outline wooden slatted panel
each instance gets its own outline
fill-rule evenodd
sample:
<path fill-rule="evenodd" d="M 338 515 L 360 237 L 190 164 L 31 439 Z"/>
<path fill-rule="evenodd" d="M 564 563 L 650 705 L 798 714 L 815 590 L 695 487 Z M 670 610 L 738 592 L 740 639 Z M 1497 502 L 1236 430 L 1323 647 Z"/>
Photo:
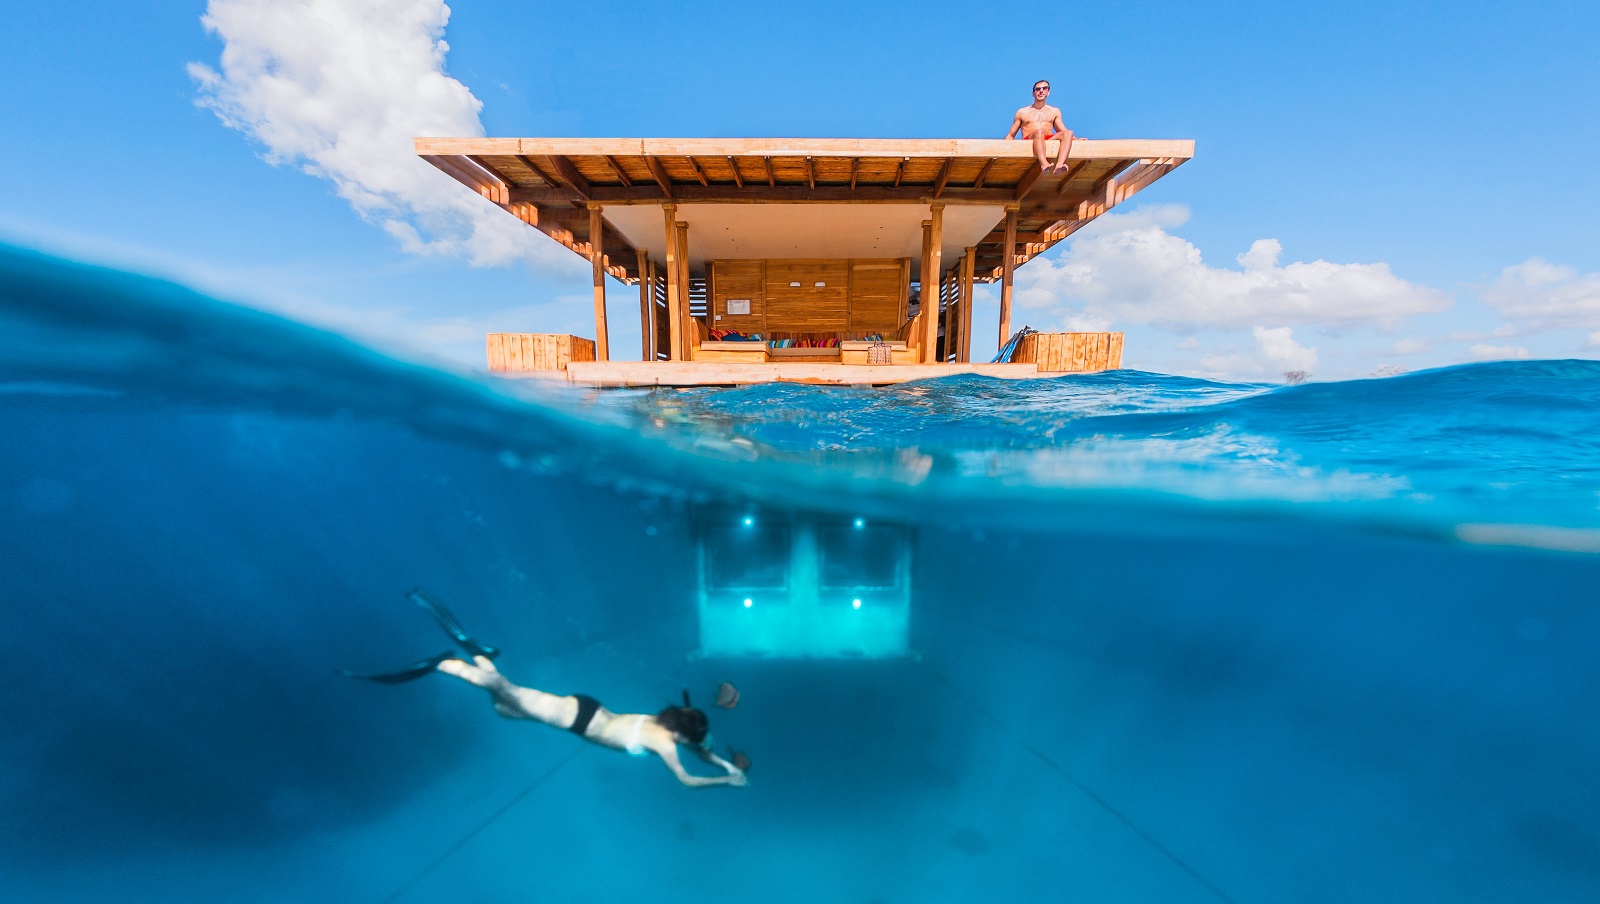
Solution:
<path fill-rule="evenodd" d="M 809 260 L 777 259 L 767 261 L 764 288 L 766 329 L 797 332 L 840 332 L 849 330 L 849 266 L 846 260 Z M 816 282 L 824 282 L 825 286 L 815 286 Z"/>
<path fill-rule="evenodd" d="M 654 306 L 654 320 L 656 335 L 656 359 L 661 360 L 670 360 L 670 346 L 671 340 L 666 273 L 659 273 L 655 282 L 652 301 Z"/>
<path fill-rule="evenodd" d="M 596 361 L 596 348 L 593 340 L 564 334 L 502 333 L 489 333 L 486 338 L 488 365 L 491 372 L 563 371 L 571 361 Z"/>
<path fill-rule="evenodd" d="M 1123 333 L 1036 333 L 1025 337 L 1019 344 L 1013 360 L 1017 363 L 1035 363 L 1041 372 L 1071 373 L 1093 372 L 1121 368 Z"/>
<path fill-rule="evenodd" d="M 715 312 L 722 319 L 713 321 L 716 328 L 744 332 L 761 332 L 766 329 L 763 275 L 763 262 L 759 260 L 725 260 L 713 262 Z M 726 301 L 730 298 L 749 299 L 751 312 L 747 315 L 728 314 Z"/>
<path fill-rule="evenodd" d="M 849 324 L 852 331 L 880 331 L 891 332 L 899 329 L 908 317 L 909 259 L 858 259 L 851 261 L 849 308 Z"/>

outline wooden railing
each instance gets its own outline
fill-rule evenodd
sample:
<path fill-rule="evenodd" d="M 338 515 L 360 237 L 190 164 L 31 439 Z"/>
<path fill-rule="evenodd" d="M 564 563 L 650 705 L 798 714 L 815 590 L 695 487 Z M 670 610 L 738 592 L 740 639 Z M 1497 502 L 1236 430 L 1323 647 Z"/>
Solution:
<path fill-rule="evenodd" d="M 488 333 L 486 344 L 489 371 L 499 373 L 563 371 L 571 361 L 596 361 L 596 346 L 593 340 L 565 334 L 511 333 Z"/>
<path fill-rule="evenodd" d="M 1082 333 L 1035 333 L 1022 337 L 1012 358 L 1013 363 L 1034 363 L 1040 372 L 1077 373 L 1121 369 L 1124 333 L 1086 332 Z"/>

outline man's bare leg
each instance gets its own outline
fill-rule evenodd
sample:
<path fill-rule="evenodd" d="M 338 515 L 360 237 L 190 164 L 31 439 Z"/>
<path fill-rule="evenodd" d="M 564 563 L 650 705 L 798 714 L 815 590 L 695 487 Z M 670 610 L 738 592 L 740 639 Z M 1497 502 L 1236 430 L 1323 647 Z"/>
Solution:
<path fill-rule="evenodd" d="M 1060 145 L 1054 168 L 1056 172 L 1063 172 L 1068 168 L 1066 162 L 1072 144 L 1074 140 L 1074 134 L 1071 130 L 1067 130 L 1059 134 Z"/>
<path fill-rule="evenodd" d="M 1044 128 L 1039 128 L 1034 131 L 1031 136 L 1034 152 L 1043 172 L 1050 172 L 1050 165 L 1044 135 Z"/>
<path fill-rule="evenodd" d="M 492 696 L 497 713 L 505 717 L 538 720 L 557 727 L 569 726 L 575 716 L 575 703 L 573 699 L 515 685 L 499 673 L 491 660 L 483 656 L 474 656 L 474 665 L 458 659 L 446 659 L 437 666 L 438 671 L 460 678 L 489 692 Z"/>

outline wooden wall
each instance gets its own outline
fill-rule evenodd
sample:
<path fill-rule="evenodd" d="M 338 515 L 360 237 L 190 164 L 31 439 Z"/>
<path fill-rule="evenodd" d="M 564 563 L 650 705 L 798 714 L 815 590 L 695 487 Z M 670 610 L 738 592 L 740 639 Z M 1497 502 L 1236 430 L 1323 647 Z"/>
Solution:
<path fill-rule="evenodd" d="M 1121 368 L 1124 333 L 1036 333 L 1025 336 L 1019 343 L 1012 361 L 1016 363 L 1034 363 L 1040 372 L 1091 372 Z"/>
<path fill-rule="evenodd" d="M 563 334 L 511 333 L 488 333 L 486 345 L 489 370 L 493 372 L 563 371 L 570 361 L 596 361 L 596 349 L 594 340 Z"/>
<path fill-rule="evenodd" d="M 712 328 L 754 332 L 849 332 L 897 330 L 906 321 L 909 289 L 909 259 L 771 259 L 767 260 L 721 260 L 712 262 Z M 728 299 L 749 299 L 750 314 L 728 314 Z"/>

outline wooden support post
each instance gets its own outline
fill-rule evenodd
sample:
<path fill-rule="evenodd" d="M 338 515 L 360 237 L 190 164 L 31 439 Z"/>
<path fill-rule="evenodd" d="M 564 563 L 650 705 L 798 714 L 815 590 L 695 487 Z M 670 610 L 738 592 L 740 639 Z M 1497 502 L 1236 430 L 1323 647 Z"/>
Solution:
<path fill-rule="evenodd" d="M 663 351 L 664 343 L 660 340 L 660 335 L 665 326 L 661 319 L 662 314 L 656 303 L 658 292 L 664 295 L 663 278 L 658 272 L 656 261 L 650 258 L 647 262 L 650 285 L 649 294 L 652 316 L 652 329 L 650 341 L 650 361 L 658 360 Z"/>
<path fill-rule="evenodd" d="M 964 363 L 970 362 L 972 318 L 972 310 L 974 303 L 974 290 L 976 247 L 967 247 L 962 262 L 962 298 L 960 335 L 961 339 L 957 360 Z"/>
<path fill-rule="evenodd" d="M 691 275 L 688 251 L 688 226 L 686 222 L 679 221 L 675 224 L 679 257 L 680 279 L 680 321 L 682 325 L 682 343 L 681 360 L 691 360 L 691 349 L 698 345 L 698 334 L 691 313 L 690 285 Z"/>
<path fill-rule="evenodd" d="M 653 361 L 652 339 L 654 334 L 651 321 L 652 306 L 650 282 L 648 278 L 648 265 L 647 252 L 642 248 L 637 250 L 637 266 L 641 321 L 641 361 Z"/>
<path fill-rule="evenodd" d="M 1010 337 L 1010 325 L 1019 212 L 1019 205 L 1008 205 L 1006 209 L 1005 237 L 1002 252 L 1002 266 L 998 348 L 1003 348 Z"/>
<path fill-rule="evenodd" d="M 598 361 L 609 361 L 608 332 L 606 313 L 605 259 L 604 252 L 602 206 L 591 202 L 589 206 L 589 239 L 593 281 L 594 306 L 596 329 L 596 355 Z"/>
<path fill-rule="evenodd" d="M 686 291 L 680 280 L 680 252 L 677 246 L 678 236 L 676 228 L 676 204 L 663 204 L 666 236 L 666 262 L 667 308 L 669 328 L 668 360 L 681 360 L 683 325 L 680 316 L 681 310 L 679 299 Z"/>
<path fill-rule="evenodd" d="M 933 204 L 931 208 L 931 221 L 927 232 L 928 240 L 927 266 L 931 284 L 924 289 L 924 308 L 928 314 L 923 325 L 926 348 L 924 360 L 930 363 L 937 362 L 936 348 L 939 328 L 939 288 L 942 278 L 942 224 L 944 204 Z M 932 290 L 930 306 L 928 289 Z"/>
<path fill-rule="evenodd" d="M 929 309 L 930 257 L 931 220 L 925 220 L 921 222 L 923 231 L 921 249 L 919 279 L 919 312 L 917 316 L 925 321 Z M 923 337 L 919 335 L 915 337 L 918 348 L 918 362 L 925 363 L 930 360 L 930 352 L 924 346 Z M 923 326 L 919 322 L 918 330 Z"/>

